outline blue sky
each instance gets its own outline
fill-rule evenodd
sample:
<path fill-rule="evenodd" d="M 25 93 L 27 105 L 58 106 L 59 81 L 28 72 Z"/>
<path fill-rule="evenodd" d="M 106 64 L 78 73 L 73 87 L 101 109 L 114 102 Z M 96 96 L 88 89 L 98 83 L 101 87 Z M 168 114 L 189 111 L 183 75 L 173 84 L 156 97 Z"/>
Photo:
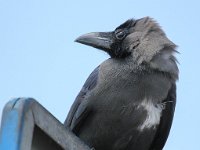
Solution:
<path fill-rule="evenodd" d="M 32 97 L 36 99 L 63 123 L 68 111 L 75 97 L 81 88 L 84 82 L 90 73 L 94 68 L 108 57 L 105 53 L 93 48 L 73 42 L 77 37 L 82 34 L 94 31 L 110 31 L 129 18 L 140 18 L 146 16 L 150 16 L 157 20 L 171 40 L 179 46 L 178 50 L 180 53 L 177 57 L 180 63 L 180 78 L 178 82 L 177 99 L 178 101 L 173 125 L 169 139 L 164 150 L 200 150 L 200 144 L 199 140 L 200 130 L 200 108 L 199 88 L 200 82 L 200 66 L 199 59 L 200 52 L 199 48 L 200 22 L 200 2 L 197 0 L 184 1 L 180 0 L 170 0 L 166 1 L 154 0 L 148 1 L 142 0 L 138 1 L 132 0 L 125 0 L 121 1 L 107 0 L 96 1 L 90 0 L 80 1 L 76 0 L 70 1 L 59 0 L 55 1 L 51 0 L 0 0 L 0 112 L 2 112 L 3 107 L 8 100 L 15 97 Z"/>

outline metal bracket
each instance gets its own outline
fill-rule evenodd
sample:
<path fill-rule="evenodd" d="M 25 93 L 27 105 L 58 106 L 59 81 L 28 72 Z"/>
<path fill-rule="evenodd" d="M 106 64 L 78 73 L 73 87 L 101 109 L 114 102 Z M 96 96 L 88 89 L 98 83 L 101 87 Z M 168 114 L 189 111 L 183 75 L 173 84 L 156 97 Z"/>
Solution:
<path fill-rule="evenodd" d="M 51 150 L 90 150 L 90 148 L 86 145 L 76 136 L 60 122 L 41 105 L 35 100 L 31 98 L 17 98 L 7 103 L 4 108 L 3 113 L 0 132 L 0 150 L 42 150 L 46 149 Z"/>

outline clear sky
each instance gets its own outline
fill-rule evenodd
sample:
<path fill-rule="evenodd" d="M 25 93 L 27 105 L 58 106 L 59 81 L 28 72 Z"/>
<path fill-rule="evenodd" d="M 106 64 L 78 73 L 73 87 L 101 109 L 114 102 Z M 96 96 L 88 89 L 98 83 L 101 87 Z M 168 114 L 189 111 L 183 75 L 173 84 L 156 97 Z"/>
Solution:
<path fill-rule="evenodd" d="M 168 0 L 164 1 L 158 0 L 137 0 L 125 0 L 121 1 L 111 0 L 102 0 L 98 1 L 88 0 L 81 1 L 75 0 L 17 0 L 0 0 L 0 112 L 2 112 L 3 107 L 8 100 L 15 97 L 32 97 L 36 99 L 62 122 L 63 122 L 74 99 L 81 88 L 84 82 L 92 70 L 103 61 L 108 58 L 107 54 L 94 48 L 73 42 L 81 34 L 94 31 L 110 31 L 129 18 L 140 18 L 146 16 L 150 16 L 157 20 L 171 40 L 179 46 L 178 50 L 180 53 L 177 57 L 180 63 L 180 78 L 178 82 L 177 99 L 178 101 L 173 125 L 169 139 L 164 150 L 200 150 L 200 97 L 199 99 L 200 88 L 197 86 L 200 85 L 200 68 L 199 57 L 200 53 L 199 46 L 200 41 L 199 37 L 200 33 L 200 2 L 196 0 L 185 1 L 181 0 Z"/>

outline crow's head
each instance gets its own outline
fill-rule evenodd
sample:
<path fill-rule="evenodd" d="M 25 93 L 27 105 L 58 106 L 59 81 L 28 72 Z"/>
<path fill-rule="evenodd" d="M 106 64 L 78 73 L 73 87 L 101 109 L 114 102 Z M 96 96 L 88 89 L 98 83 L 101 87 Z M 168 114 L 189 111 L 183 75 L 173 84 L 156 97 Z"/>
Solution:
<path fill-rule="evenodd" d="M 112 32 L 94 32 L 83 35 L 76 39 L 76 43 L 77 42 L 91 46 L 106 51 L 112 58 L 121 59 L 127 59 L 139 65 L 143 63 L 150 64 L 151 67 L 158 69 L 162 71 L 169 71 L 167 72 L 178 74 L 178 70 L 175 57 L 173 56 L 173 52 L 175 52 L 176 45 L 168 39 L 163 31 L 160 27 L 151 17 L 145 17 L 137 20 L 133 19 L 128 20 L 119 26 Z"/>

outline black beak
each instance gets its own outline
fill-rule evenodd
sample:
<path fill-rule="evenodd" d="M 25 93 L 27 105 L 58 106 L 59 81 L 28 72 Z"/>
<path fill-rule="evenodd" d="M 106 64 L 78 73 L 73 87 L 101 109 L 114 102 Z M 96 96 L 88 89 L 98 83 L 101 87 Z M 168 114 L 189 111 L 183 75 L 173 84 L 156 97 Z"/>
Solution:
<path fill-rule="evenodd" d="M 101 49 L 108 52 L 111 50 L 111 46 L 113 43 L 114 42 L 113 37 L 113 32 L 95 32 L 91 33 L 85 34 L 77 38 L 75 41 L 76 42 L 91 46 L 96 48 Z"/>

